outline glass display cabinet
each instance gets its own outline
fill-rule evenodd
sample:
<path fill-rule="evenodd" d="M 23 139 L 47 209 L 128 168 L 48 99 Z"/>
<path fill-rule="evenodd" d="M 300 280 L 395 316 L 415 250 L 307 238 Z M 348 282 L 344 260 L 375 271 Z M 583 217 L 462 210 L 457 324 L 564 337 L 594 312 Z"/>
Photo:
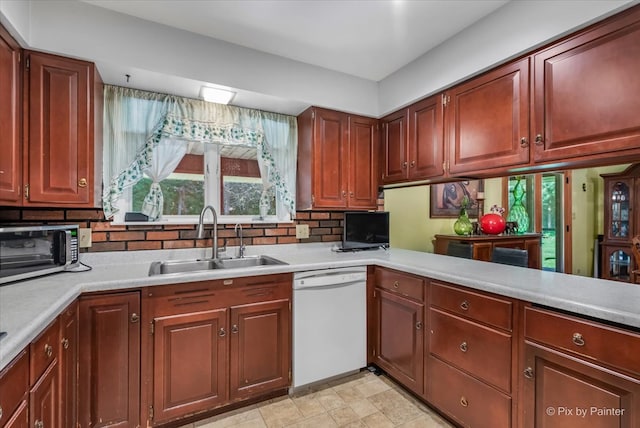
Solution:
<path fill-rule="evenodd" d="M 635 207 L 636 201 L 640 201 L 640 164 L 634 164 L 621 173 L 609 174 L 602 174 L 604 181 L 604 238 L 602 244 L 603 268 L 601 274 L 602 278 L 630 282 L 634 280 L 633 270 L 637 269 L 632 254 L 631 241 L 634 236 L 640 233 L 640 207 Z"/>

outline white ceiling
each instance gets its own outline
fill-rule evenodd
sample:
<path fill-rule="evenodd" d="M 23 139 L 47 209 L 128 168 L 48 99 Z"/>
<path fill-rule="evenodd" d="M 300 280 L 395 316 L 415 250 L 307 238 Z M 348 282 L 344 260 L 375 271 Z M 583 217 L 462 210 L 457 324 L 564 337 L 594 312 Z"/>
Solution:
<path fill-rule="evenodd" d="M 118 1 L 109 0 L 83 0 L 90 4 L 276 55 L 375 81 L 379 81 L 421 56 L 426 52 L 508 2 L 508 0 L 304 0 L 166 0 L 159 1 L 141 0 Z"/>

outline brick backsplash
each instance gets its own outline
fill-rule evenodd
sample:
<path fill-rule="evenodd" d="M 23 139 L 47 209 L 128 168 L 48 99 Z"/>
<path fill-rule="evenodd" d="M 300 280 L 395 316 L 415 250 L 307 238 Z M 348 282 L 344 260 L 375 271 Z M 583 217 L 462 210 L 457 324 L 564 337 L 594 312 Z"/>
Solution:
<path fill-rule="evenodd" d="M 211 246 L 211 239 L 196 239 L 196 225 L 114 225 L 104 219 L 101 209 L 36 209 L 0 207 L 0 226 L 14 226 L 34 224 L 78 224 L 83 228 L 91 227 L 92 231 L 92 247 L 80 251 L 87 252 L 190 248 Z M 338 241 L 342 240 L 343 222 L 343 212 L 315 212 L 302 211 L 297 213 L 295 222 L 286 224 L 252 224 L 243 225 L 244 245 L 260 245 Z M 239 241 L 234 232 L 234 225 L 218 225 L 219 245 L 237 246 Z M 309 224 L 310 234 L 309 239 L 295 239 L 296 224 Z"/>

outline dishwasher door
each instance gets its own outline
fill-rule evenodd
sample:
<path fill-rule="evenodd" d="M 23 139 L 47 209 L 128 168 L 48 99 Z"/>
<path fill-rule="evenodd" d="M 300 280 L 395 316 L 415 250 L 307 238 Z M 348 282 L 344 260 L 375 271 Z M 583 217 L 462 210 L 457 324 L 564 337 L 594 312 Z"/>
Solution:
<path fill-rule="evenodd" d="M 366 267 L 355 267 L 306 272 L 294 274 L 293 297 L 293 372 L 292 385 L 293 389 L 330 378 L 356 371 L 366 366 Z"/>

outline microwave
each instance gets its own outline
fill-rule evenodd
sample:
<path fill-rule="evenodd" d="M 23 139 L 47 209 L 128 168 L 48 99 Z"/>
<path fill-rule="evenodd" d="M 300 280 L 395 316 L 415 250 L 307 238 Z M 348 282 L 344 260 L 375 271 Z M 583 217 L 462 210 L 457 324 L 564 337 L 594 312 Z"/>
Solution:
<path fill-rule="evenodd" d="M 11 282 L 67 270 L 79 266 L 79 229 L 77 225 L 57 226 L 0 227 L 0 285 Z"/>

